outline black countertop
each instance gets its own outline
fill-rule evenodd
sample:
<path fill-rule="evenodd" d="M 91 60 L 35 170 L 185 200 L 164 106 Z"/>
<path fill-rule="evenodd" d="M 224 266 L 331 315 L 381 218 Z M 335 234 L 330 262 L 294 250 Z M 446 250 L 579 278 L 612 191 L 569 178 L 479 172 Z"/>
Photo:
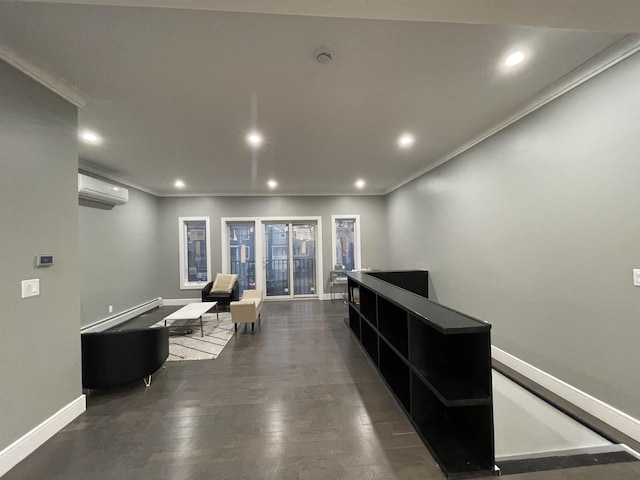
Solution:
<path fill-rule="evenodd" d="M 370 275 L 366 272 L 345 272 L 347 276 L 364 287 L 373 291 L 378 295 L 408 311 L 417 317 L 421 318 L 435 328 L 445 334 L 459 334 L 491 330 L 491 325 L 488 323 L 432 301 Z"/>

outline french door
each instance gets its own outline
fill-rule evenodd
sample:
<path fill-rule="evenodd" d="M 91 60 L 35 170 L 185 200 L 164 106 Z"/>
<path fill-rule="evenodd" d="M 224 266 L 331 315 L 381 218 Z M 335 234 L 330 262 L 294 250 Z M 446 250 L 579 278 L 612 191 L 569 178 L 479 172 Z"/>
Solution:
<path fill-rule="evenodd" d="M 318 275 L 316 249 L 318 227 L 317 222 L 271 221 L 263 221 L 264 242 L 263 261 L 263 275 L 266 297 L 287 298 L 294 297 L 317 296 L 319 292 L 317 288 Z"/>
<path fill-rule="evenodd" d="M 240 296 L 246 290 L 252 290 L 256 289 L 256 269 L 255 222 L 228 222 L 227 227 L 228 265 L 228 273 L 237 274 L 240 290 Z"/>
<path fill-rule="evenodd" d="M 266 297 L 283 299 L 297 297 L 323 297 L 322 276 L 322 227 L 321 216 L 308 217 L 225 217 L 221 218 L 222 273 L 237 273 L 241 291 L 259 289 L 264 291 Z"/>

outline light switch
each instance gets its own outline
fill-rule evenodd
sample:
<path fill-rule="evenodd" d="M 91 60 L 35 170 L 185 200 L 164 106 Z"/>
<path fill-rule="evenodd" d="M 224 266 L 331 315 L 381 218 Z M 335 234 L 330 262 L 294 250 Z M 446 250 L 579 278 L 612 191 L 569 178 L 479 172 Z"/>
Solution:
<path fill-rule="evenodd" d="M 640 286 L 640 269 L 633 269 L 633 274 L 634 286 Z"/>
<path fill-rule="evenodd" d="M 39 295 L 39 279 L 32 279 L 28 280 L 21 281 L 22 289 L 22 298 L 25 298 Z"/>

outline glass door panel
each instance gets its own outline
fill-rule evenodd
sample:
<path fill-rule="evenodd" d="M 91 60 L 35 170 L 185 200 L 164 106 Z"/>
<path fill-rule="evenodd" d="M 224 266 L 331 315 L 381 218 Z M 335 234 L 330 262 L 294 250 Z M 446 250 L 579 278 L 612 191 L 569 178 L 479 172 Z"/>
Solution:
<path fill-rule="evenodd" d="M 264 224 L 265 238 L 265 244 L 264 261 L 266 285 L 266 296 L 290 296 L 290 291 L 289 284 L 290 276 L 289 261 L 290 257 L 289 244 L 289 225 L 285 223 Z"/>
<path fill-rule="evenodd" d="M 315 253 L 316 235 L 316 224 L 292 224 L 292 231 L 293 272 L 293 292 L 294 296 L 305 295 L 316 295 L 316 257 Z"/>
<path fill-rule="evenodd" d="M 252 290 L 256 289 L 255 263 L 255 227 L 253 222 L 249 224 L 228 224 L 229 266 L 229 272 L 238 275 L 238 279 L 240 290 L 240 296 L 246 290 Z"/>

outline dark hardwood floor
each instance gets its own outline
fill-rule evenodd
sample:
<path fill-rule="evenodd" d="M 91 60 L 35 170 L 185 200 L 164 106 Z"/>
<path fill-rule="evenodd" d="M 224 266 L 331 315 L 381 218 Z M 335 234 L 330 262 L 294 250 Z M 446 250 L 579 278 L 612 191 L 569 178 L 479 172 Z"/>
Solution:
<path fill-rule="evenodd" d="M 231 340 L 217 360 L 167 363 L 155 376 L 149 389 L 140 381 L 122 388 L 89 392 L 87 411 L 6 475 L 2 480 L 139 479 L 443 479 L 443 475 L 342 321 L 347 311 L 343 306 L 320 301 L 266 302 L 261 323 L 254 335 L 241 329 Z M 620 480 L 640 478 L 638 462 L 508 476 L 513 480 L 597 479 L 614 478 Z M 152 314 L 162 318 L 166 311 L 158 310 Z M 152 322 L 148 315 L 138 322 Z"/>

